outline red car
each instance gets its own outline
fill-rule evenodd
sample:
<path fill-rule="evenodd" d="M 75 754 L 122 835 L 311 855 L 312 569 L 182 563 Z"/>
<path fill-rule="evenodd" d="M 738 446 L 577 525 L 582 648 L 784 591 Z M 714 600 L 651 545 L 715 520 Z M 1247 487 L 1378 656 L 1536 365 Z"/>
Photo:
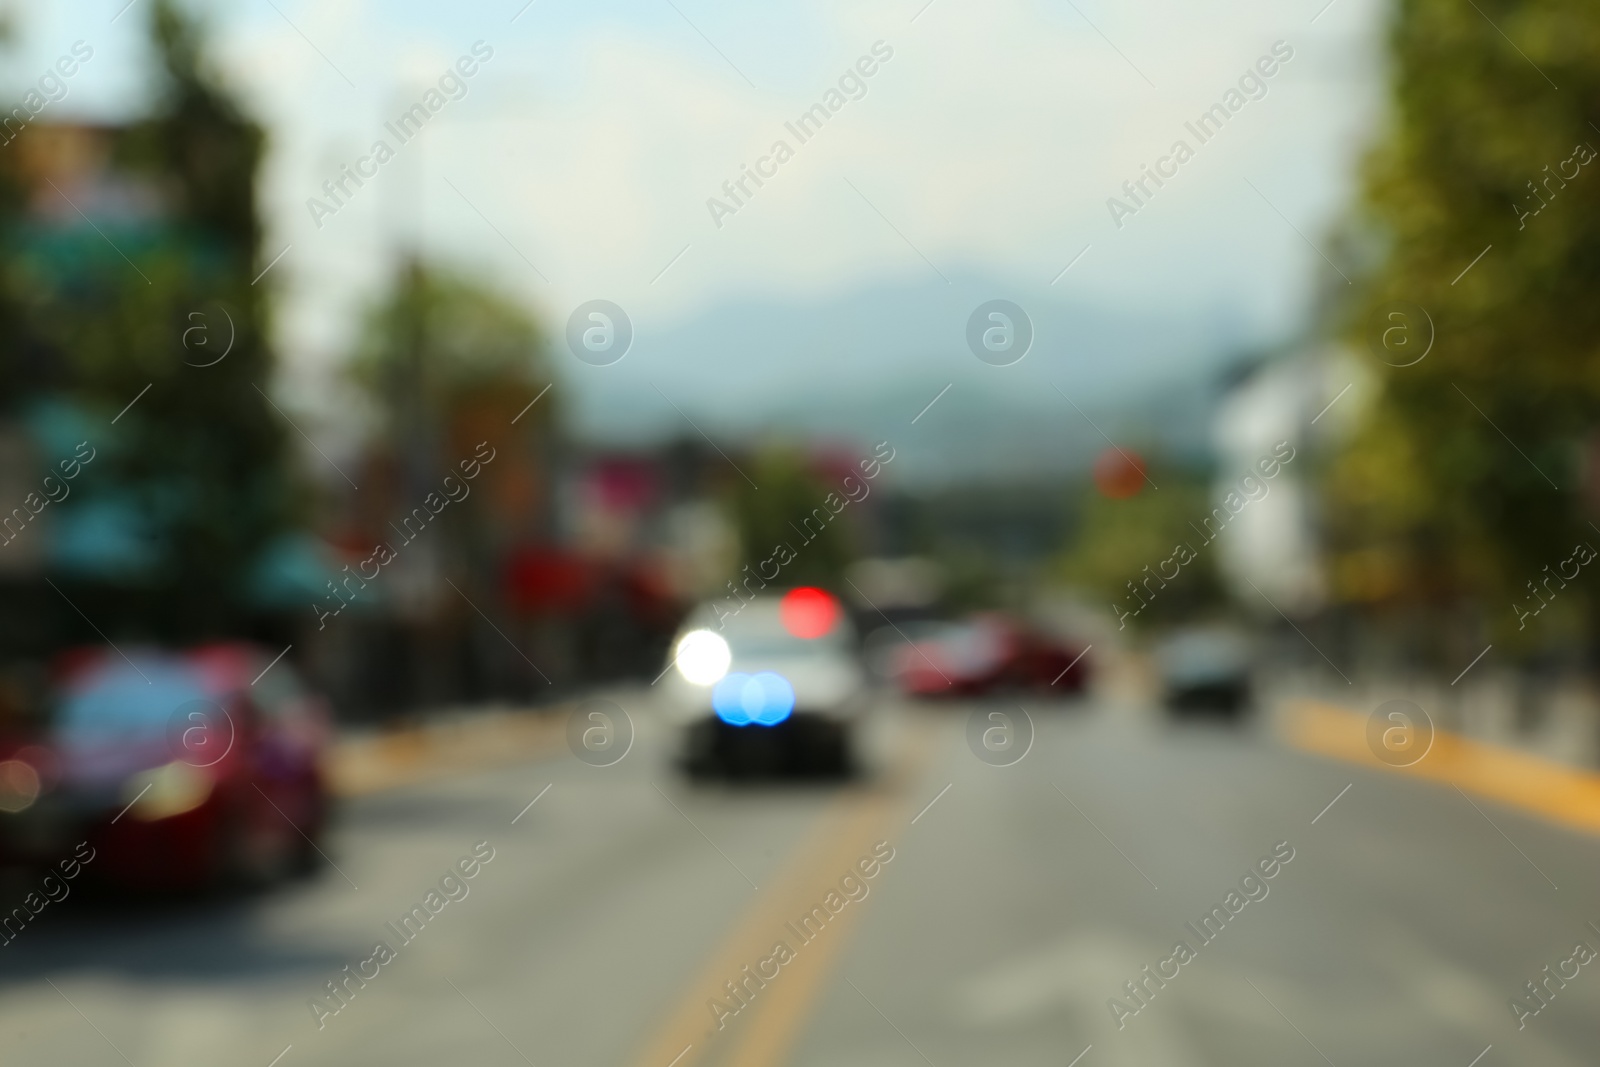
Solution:
<path fill-rule="evenodd" d="M 1054 691 L 1064 694 L 1080 693 L 1087 685 L 1088 669 L 1082 650 L 1039 632 L 1002 614 L 984 613 L 962 622 L 927 622 L 900 627 L 907 639 L 889 643 L 889 672 L 907 694 L 917 696 L 974 696 L 1004 690 Z"/>
<path fill-rule="evenodd" d="M 245 644 L 217 644 L 178 655 L 145 651 L 90 650 L 63 656 L 42 707 L 0 723 L 0 861 L 31 866 L 50 865 L 72 855 L 81 841 L 94 858 L 83 865 L 94 878 L 129 888 L 158 890 L 266 883 L 314 860 L 330 804 L 320 761 L 331 734 L 326 706 L 301 685 L 291 666 Z"/>

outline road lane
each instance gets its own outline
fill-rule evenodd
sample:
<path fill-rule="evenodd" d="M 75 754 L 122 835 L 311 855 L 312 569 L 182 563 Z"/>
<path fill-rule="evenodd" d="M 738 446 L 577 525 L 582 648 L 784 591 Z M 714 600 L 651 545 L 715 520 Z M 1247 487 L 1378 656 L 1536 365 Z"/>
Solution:
<path fill-rule="evenodd" d="M 1142 1064 L 1419 1062 L 1464 1065 L 1493 1043 L 1481 1064 L 1590 1065 L 1600 1038 L 1600 967 L 1585 967 L 1520 1032 L 1506 1002 L 1583 938 L 1600 948 L 1600 857 L 1594 840 L 1415 777 L 1341 764 L 1282 748 L 1259 732 L 1163 728 L 1150 717 L 1073 704 L 1030 706 L 1039 733 L 1026 759 L 1004 769 L 979 762 L 964 741 L 966 706 L 887 711 L 883 742 L 890 754 L 926 753 L 861 786 L 691 787 L 676 776 L 646 697 L 624 695 L 640 729 L 634 752 L 614 768 L 590 768 L 563 751 L 539 760 L 410 785 L 349 801 L 328 851 L 360 890 L 330 871 L 255 899 L 119 909 L 72 900 L 44 915 L 0 954 L 0 1046 L 5 1064 L 267 1064 L 292 1044 L 279 1065 L 655 1063 L 662 1067 L 714 1023 L 701 987 L 728 979 L 770 947 L 769 927 L 804 912 L 858 854 L 860 838 L 888 838 L 896 856 L 851 907 L 684 1064 L 1041 1064 Z M 386 931 L 482 841 L 495 855 L 408 945 Z M 1209 944 L 1187 930 L 1282 841 L 1295 855 Z M 366 960 L 379 938 L 399 951 L 321 1030 L 307 1002 L 345 967 Z M 1169 954 L 1181 938 L 1196 952 L 1119 1030 L 1106 1002 Z"/>
<path fill-rule="evenodd" d="M 1513 1063 L 1564 1065 L 1595 1062 L 1600 976 L 1584 973 L 1520 1033 L 1506 1001 L 1600 917 L 1600 861 L 1594 841 L 1502 809 L 1485 811 L 1564 888 L 1558 893 L 1456 792 L 1389 772 L 1357 770 L 1283 750 L 1259 734 L 1205 729 L 1165 730 L 1145 721 L 1067 712 L 1034 715 L 1040 732 L 1030 757 L 1012 768 L 989 768 L 969 758 L 951 721 L 945 761 L 928 779 L 956 784 L 905 841 L 901 871 L 842 967 L 935 1063 L 1066 1063 L 1092 1043 L 1084 1064 L 1288 1063 L 1467 1062 L 1492 1042 Z M 924 1062 L 849 986 L 833 987 L 791 1063 L 917 1064 Z M 1208 945 L 1187 930 L 1280 840 L 1297 850 L 1260 902 L 1247 904 Z M 1119 1030 L 1107 1005 L 1147 965 L 1164 958 L 1182 938 L 1197 954 Z M 1160 887 L 1157 891 L 1055 791 L 1056 784 Z M 1314 827 L 1310 822 L 1353 777 L 1354 787 Z"/>
<path fill-rule="evenodd" d="M 713 790 L 679 801 L 698 831 L 656 791 L 678 789 L 647 721 L 641 724 L 640 757 L 607 769 L 587 766 L 565 753 L 544 762 L 431 782 L 348 803 L 328 851 L 361 890 L 330 872 L 253 901 L 49 916 L 6 950 L 0 987 L 0 1033 L 8 1034 L 6 1062 L 56 1062 L 63 1048 L 86 1063 L 107 1046 L 43 980 L 50 977 L 137 1064 L 169 1052 L 165 1008 L 207 1004 L 207 1020 L 225 1017 L 210 1001 L 244 1006 L 227 1036 L 208 1049 L 198 1022 L 184 1063 L 235 1062 L 241 1046 L 261 1049 L 263 1065 L 291 1042 L 283 1067 L 299 1063 L 409 1063 L 454 1058 L 464 1047 L 521 1060 L 444 980 L 448 977 L 531 1057 L 619 1062 L 737 910 L 750 899 L 752 889 L 700 835 L 701 830 L 758 882 L 767 876 L 832 798 L 830 791 L 752 791 L 727 797 Z M 397 940 L 385 930 L 437 883 L 448 865 L 486 839 L 496 851 L 461 901 L 445 909 L 320 1031 L 307 1004 L 340 969 L 369 957 L 376 939 Z M 513 826 L 510 822 L 547 783 L 552 789 Z M 30 1020 L 13 1013 L 22 1003 L 36 1008 Z"/>

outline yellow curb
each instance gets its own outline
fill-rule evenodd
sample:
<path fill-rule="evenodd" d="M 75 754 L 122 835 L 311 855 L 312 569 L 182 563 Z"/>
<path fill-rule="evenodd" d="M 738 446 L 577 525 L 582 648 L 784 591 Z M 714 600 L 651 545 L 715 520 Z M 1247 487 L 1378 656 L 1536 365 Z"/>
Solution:
<path fill-rule="evenodd" d="M 1400 769 L 1381 762 L 1366 744 L 1367 715 L 1332 704 L 1306 700 L 1291 702 L 1283 724 L 1284 737 L 1291 744 L 1306 751 L 1375 768 L 1394 771 L 1449 784 L 1574 829 L 1600 834 L 1600 774 L 1558 763 L 1519 751 L 1441 731 L 1436 732 L 1432 747 L 1418 763 Z"/>
<path fill-rule="evenodd" d="M 335 742 L 323 764 L 332 791 L 339 796 L 357 796 L 468 771 L 509 764 L 546 755 L 564 744 L 566 716 L 558 709 L 535 713 L 501 713 Z"/>

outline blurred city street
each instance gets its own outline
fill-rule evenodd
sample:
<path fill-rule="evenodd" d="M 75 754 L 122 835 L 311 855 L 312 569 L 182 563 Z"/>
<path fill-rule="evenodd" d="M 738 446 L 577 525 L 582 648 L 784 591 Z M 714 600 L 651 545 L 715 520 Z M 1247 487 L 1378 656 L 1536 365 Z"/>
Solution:
<path fill-rule="evenodd" d="M 557 738 L 542 758 L 379 789 L 351 799 L 326 847 L 332 864 L 268 897 L 152 904 L 130 912 L 91 904 L 44 917 L 5 951 L 0 1007 L 7 1065 L 272 1063 L 374 1065 L 559 1063 L 686 1064 L 1065 1064 L 1090 1047 L 1081 1064 L 1467 1063 L 1492 1043 L 1501 1062 L 1557 1067 L 1592 1063 L 1600 985 L 1586 970 L 1520 1033 L 1503 1004 L 1589 933 L 1600 860 L 1590 841 L 1438 784 L 1286 749 L 1263 728 L 1168 727 L 1146 707 L 1105 702 L 1029 701 L 1037 736 L 1026 757 L 1006 768 L 981 763 L 963 741 L 967 718 L 1010 703 L 881 707 L 872 746 L 887 762 L 851 785 L 690 785 L 670 768 L 646 690 L 609 693 L 639 724 L 635 747 L 610 768 L 579 763 Z M 346 966 L 360 963 L 453 862 L 486 840 L 495 854 L 450 904 L 320 1028 L 308 1001 Z M 1187 930 L 1282 841 L 1294 855 L 1209 945 Z M 894 856 L 810 943 L 789 929 L 881 841 Z M 1181 939 L 1197 952 L 1119 1031 L 1107 1004 Z M 709 1004 L 782 939 L 796 955 L 718 1030 Z"/>
<path fill-rule="evenodd" d="M 1352 1067 L 1596 1067 L 1600 1062 L 1600 211 L 1600 5 L 1593 0 L 773 0 L 463 0 L 0 0 L 0 1067 L 599 1067 Z"/>

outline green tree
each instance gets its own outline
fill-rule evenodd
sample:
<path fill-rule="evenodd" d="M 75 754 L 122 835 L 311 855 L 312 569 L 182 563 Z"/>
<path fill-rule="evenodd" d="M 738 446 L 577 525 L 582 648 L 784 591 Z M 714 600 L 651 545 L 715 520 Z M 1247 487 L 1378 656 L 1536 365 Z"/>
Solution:
<path fill-rule="evenodd" d="M 1380 394 L 1361 431 L 1328 473 L 1328 502 L 1336 592 L 1353 601 L 1446 605 L 1473 594 L 1486 604 L 1489 624 L 1502 632 L 1516 619 L 1507 605 L 1585 537 L 1600 543 L 1586 521 L 1581 462 L 1600 410 L 1600 166 L 1591 165 L 1600 134 L 1591 121 L 1600 92 L 1600 7 L 1571 0 L 1400 0 L 1391 29 L 1393 96 L 1388 128 L 1366 166 L 1361 226 L 1374 234 L 1384 254 L 1365 285 L 1351 333 L 1366 348 L 1374 324 L 1383 325 L 1390 301 L 1409 301 L 1425 309 L 1437 333 L 1429 356 L 1411 367 L 1381 367 Z"/>
<path fill-rule="evenodd" d="M 351 368 L 353 378 L 373 400 L 384 421 L 379 432 L 392 443 L 417 438 L 418 434 L 448 433 L 464 419 L 474 422 L 503 415 L 505 426 L 552 381 L 546 344 L 536 321 L 523 308 L 473 280 L 413 259 L 404 263 L 390 292 L 368 312 Z M 552 427 L 560 401 L 547 396 L 518 420 L 518 427 Z"/>
<path fill-rule="evenodd" d="M 840 503 L 837 515 L 826 503 L 830 494 L 837 494 L 837 488 L 816 475 L 802 454 L 789 448 L 771 447 L 758 454 L 749 472 L 759 489 L 741 480 L 735 486 L 733 509 L 738 528 L 742 564 L 750 565 L 754 574 L 757 563 L 772 557 L 778 544 L 788 545 L 796 557 L 784 567 L 775 584 L 785 586 L 816 584 L 834 589 L 841 585 L 844 569 L 855 557 L 848 503 Z M 842 495 L 835 495 L 836 503 L 844 501 Z"/>
<path fill-rule="evenodd" d="M 147 548 L 139 566 L 119 566 L 96 576 L 105 625 L 178 640 L 239 630 L 252 613 L 251 574 L 264 548 L 293 524 L 296 504 L 286 461 L 285 426 L 264 400 L 274 364 L 267 334 L 267 285 L 251 285 L 262 266 L 255 180 L 264 147 L 263 131 L 241 112 L 205 62 L 200 31 L 170 0 L 157 0 L 149 8 L 158 67 L 156 105 L 151 116 L 108 136 L 108 178 L 140 190 L 153 206 L 69 229 L 35 222 L 9 232 L 5 287 L 22 309 L 24 343 L 50 352 L 51 374 L 41 385 L 66 392 L 76 404 L 106 417 L 91 419 L 93 444 L 106 446 L 84 493 L 114 501 Z M 52 131 L 29 127 L 21 138 L 48 137 Z M 138 401 L 112 428 L 108 421 L 138 396 Z M 133 598 L 108 594 L 113 587 L 137 591 Z"/>
<path fill-rule="evenodd" d="M 556 394 L 542 395 L 553 379 L 545 342 L 536 320 L 519 306 L 471 279 L 411 259 L 403 263 L 391 290 L 368 312 L 349 373 L 379 414 L 373 490 L 367 511 L 372 520 L 385 520 L 412 507 L 485 441 L 498 455 L 465 510 L 478 518 L 466 524 L 452 522 L 449 537 L 465 557 L 489 563 L 501 549 L 529 536 L 550 536 L 550 475 L 558 463 L 560 407 Z M 386 522 L 374 521 L 375 534 Z"/>
<path fill-rule="evenodd" d="M 1066 552 L 1060 558 L 1056 572 L 1065 582 L 1126 611 L 1138 611 L 1139 624 L 1178 620 L 1222 599 L 1213 546 L 1206 546 L 1203 531 L 1191 525 L 1211 515 L 1212 502 L 1204 475 L 1173 470 L 1155 471 L 1160 490 L 1145 488 L 1130 498 L 1110 500 L 1089 483 L 1083 488 L 1078 527 Z M 1196 557 L 1163 587 L 1140 585 L 1174 554 L 1179 543 L 1191 545 Z M 1140 595 L 1149 599 L 1149 608 L 1141 610 Z"/>

